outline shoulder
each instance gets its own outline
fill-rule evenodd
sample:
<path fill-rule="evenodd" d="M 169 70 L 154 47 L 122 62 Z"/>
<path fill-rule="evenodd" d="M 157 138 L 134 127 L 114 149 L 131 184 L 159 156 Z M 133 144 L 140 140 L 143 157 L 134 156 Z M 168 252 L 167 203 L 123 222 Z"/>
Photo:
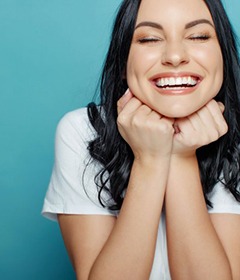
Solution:
<path fill-rule="evenodd" d="M 87 108 L 85 107 L 83 108 L 78 109 L 69 112 L 64 115 L 59 122 L 57 127 L 57 131 L 60 135 L 65 134 L 72 133 L 79 134 L 79 136 L 92 136 L 93 133 L 94 135 L 94 130 L 90 122 L 88 117 Z"/>
<path fill-rule="evenodd" d="M 56 132 L 55 141 L 56 148 L 61 145 L 69 146 L 78 154 L 82 148 L 88 145 L 89 141 L 93 140 L 96 136 L 96 131 L 92 126 L 90 122 L 88 117 L 87 108 L 85 107 L 67 113 L 61 118 L 57 126 Z"/>
<path fill-rule="evenodd" d="M 98 199 L 99 194 L 95 179 L 102 167 L 97 161 L 93 161 L 89 153 L 88 146 L 89 141 L 94 139 L 96 133 L 88 118 L 87 107 L 69 112 L 62 117 L 57 127 L 55 146 L 55 160 L 51 178 L 46 196 L 44 202 L 43 215 L 51 219 L 57 220 L 57 214 L 82 214 L 86 215 L 90 214 L 95 215 L 116 215 L 113 213 L 106 208 L 102 207 Z M 105 202 L 112 201 L 112 199 L 107 192 L 103 192 L 103 198 Z"/>

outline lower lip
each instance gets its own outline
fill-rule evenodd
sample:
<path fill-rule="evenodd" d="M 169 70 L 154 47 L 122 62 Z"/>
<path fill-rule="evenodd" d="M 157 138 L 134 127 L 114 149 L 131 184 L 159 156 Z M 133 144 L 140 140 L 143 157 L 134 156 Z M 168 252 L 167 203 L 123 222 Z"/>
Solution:
<path fill-rule="evenodd" d="M 153 83 L 153 84 L 155 88 L 160 94 L 167 95 L 174 95 L 172 96 L 181 95 L 185 95 L 193 93 L 198 87 L 199 83 L 198 82 L 195 86 L 191 87 L 183 88 L 176 89 L 178 88 L 160 88 L 155 85 L 155 83 Z"/>

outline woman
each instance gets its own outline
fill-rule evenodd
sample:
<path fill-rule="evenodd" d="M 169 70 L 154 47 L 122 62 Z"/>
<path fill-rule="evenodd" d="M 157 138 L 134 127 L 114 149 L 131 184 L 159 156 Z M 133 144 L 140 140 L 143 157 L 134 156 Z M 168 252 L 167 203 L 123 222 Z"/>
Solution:
<path fill-rule="evenodd" d="M 240 181 L 239 169 L 240 159 L 239 147 L 240 137 L 240 99 L 239 62 L 233 32 L 220 0 L 145 0 L 139 1 L 125 0 L 119 9 L 101 81 L 101 105 L 90 104 L 87 109 L 81 109 L 67 114 L 60 122 L 57 132 L 55 165 L 43 210 L 44 215 L 55 220 L 57 215 L 64 241 L 78 279 L 135 279 L 139 280 L 190 279 L 240 279 L 240 195 L 239 191 Z"/>

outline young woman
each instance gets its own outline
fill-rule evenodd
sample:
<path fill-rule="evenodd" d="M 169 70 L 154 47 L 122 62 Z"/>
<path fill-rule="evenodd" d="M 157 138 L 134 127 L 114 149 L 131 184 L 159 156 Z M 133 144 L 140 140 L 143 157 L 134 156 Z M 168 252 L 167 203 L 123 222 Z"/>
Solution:
<path fill-rule="evenodd" d="M 110 46 L 101 80 L 101 101 L 99 106 L 92 104 L 85 108 L 68 113 L 61 121 L 57 129 L 55 165 L 43 209 L 43 214 L 52 219 L 58 219 L 64 241 L 78 279 L 142 280 L 189 280 L 204 279 L 219 280 L 240 280 L 240 154 L 239 150 L 240 136 L 240 88 L 239 61 L 233 31 L 220 0 L 124 0 L 119 10 L 114 27 Z"/>

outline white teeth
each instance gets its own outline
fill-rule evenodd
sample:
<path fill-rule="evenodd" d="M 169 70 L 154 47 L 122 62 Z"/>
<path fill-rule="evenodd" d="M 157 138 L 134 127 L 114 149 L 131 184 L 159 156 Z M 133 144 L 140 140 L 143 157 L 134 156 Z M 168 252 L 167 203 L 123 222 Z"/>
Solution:
<path fill-rule="evenodd" d="M 190 76 L 188 79 L 188 84 L 193 85 L 195 84 L 193 84 L 194 82 Z"/>
<path fill-rule="evenodd" d="M 193 77 L 189 76 L 190 77 L 177 77 L 161 78 L 156 81 L 156 86 L 160 87 L 175 86 L 195 86 L 197 83 L 197 79 Z"/>
<path fill-rule="evenodd" d="M 184 77 L 183 80 L 183 84 L 187 84 L 188 82 L 188 78 Z"/>
<path fill-rule="evenodd" d="M 176 79 L 176 85 L 182 85 L 184 83 L 184 79 L 183 79 L 179 77 Z"/>
<path fill-rule="evenodd" d="M 175 79 L 174 78 L 170 78 L 169 81 L 169 85 L 172 86 L 176 84 L 175 81 Z"/>

